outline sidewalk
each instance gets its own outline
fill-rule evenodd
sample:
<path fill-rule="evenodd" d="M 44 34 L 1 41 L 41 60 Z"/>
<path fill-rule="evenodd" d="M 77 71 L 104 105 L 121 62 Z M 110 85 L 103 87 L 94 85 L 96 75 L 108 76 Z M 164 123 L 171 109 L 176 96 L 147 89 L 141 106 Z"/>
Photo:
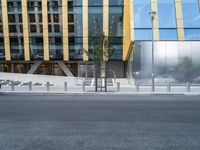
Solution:
<path fill-rule="evenodd" d="M 1 94 L 37 94 L 42 95 L 51 94 L 74 95 L 200 95 L 200 87 L 191 87 L 190 92 L 187 92 L 187 89 L 184 87 L 172 87 L 171 92 L 167 92 L 166 87 L 156 87 L 155 92 L 151 92 L 151 87 L 147 86 L 140 87 L 140 91 L 138 92 L 137 92 L 135 87 L 121 87 L 119 92 L 118 90 L 117 92 L 117 88 L 116 86 L 108 87 L 108 88 L 107 92 L 95 92 L 95 91 L 94 87 L 87 86 L 85 87 L 85 91 L 83 91 L 82 86 L 73 87 L 69 87 L 66 92 L 64 89 L 64 87 L 60 86 L 58 86 L 50 87 L 49 91 L 47 91 L 47 87 L 43 86 L 37 87 L 33 87 L 31 92 L 26 85 L 25 87 L 15 86 L 15 88 L 12 92 L 11 87 L 8 86 L 4 87 L 4 85 L 0 91 Z"/>
<path fill-rule="evenodd" d="M 151 86 L 145 86 L 143 85 L 138 87 L 137 89 L 135 85 L 129 84 L 131 83 L 127 80 L 129 79 L 111 79 L 108 87 L 107 88 L 107 92 L 95 92 L 95 89 L 93 79 L 78 78 L 66 77 L 53 76 L 39 75 L 17 74 L 7 73 L 0 73 L 0 76 L 2 80 L 9 80 L 9 84 L 4 84 L 0 90 L 1 95 L 2 94 L 54 94 L 77 95 L 200 95 L 200 86 L 198 86 L 192 85 L 188 88 L 186 84 L 185 85 L 171 86 L 170 91 L 169 93 L 169 90 L 167 86 L 155 86 L 155 92 L 151 92 Z M 11 81 L 23 82 L 20 84 L 17 84 L 12 87 L 11 85 Z M 29 86 L 28 82 L 36 83 L 40 83 L 39 85 L 35 84 L 31 85 L 31 89 Z M 47 87 L 46 82 L 50 82 L 51 86 Z M 64 82 L 67 82 L 67 87 L 64 86 Z M 121 83 L 119 87 L 117 87 L 117 83 Z M 83 85 L 83 81 L 85 85 L 84 87 Z M 25 84 L 21 84 L 23 83 L 27 83 Z"/>

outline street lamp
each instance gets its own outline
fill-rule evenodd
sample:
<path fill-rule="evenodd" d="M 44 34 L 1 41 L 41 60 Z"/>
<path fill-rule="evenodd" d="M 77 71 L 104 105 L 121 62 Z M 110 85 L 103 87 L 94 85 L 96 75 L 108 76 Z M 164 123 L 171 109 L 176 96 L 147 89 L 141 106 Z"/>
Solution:
<path fill-rule="evenodd" d="M 149 11 L 150 18 L 151 16 L 152 26 L 152 92 L 156 91 L 155 90 L 155 71 L 154 56 L 154 24 L 153 26 L 155 17 L 157 14 L 157 12 L 155 11 L 151 11 L 150 13 Z"/>

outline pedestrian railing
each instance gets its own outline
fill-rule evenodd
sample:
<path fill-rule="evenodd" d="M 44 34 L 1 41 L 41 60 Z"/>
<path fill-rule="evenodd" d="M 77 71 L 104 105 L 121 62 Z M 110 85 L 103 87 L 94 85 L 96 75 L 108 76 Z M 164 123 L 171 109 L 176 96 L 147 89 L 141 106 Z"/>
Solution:
<path fill-rule="evenodd" d="M 75 82 L 74 86 L 73 86 L 66 81 L 62 83 L 64 84 L 62 85 L 55 85 L 49 82 L 43 83 L 33 82 L 21 83 L 18 81 L 12 81 L 8 80 L 10 81 L 0 81 L 0 87 L 1 91 L 17 91 L 42 92 L 57 92 L 55 91 L 62 92 L 94 92 L 95 90 L 95 85 L 91 86 L 89 80 L 82 80 L 82 83 L 78 85 Z M 161 85 L 155 85 L 155 92 L 160 93 L 158 92 L 172 93 L 176 92 L 177 93 L 188 93 L 192 92 L 196 93 L 200 93 L 200 85 L 198 84 L 192 84 L 188 82 L 184 84 L 167 83 L 169 84 Z M 119 92 L 123 93 L 132 92 L 140 93 L 145 92 L 153 92 L 150 83 L 149 85 L 145 85 L 138 82 L 137 81 L 135 85 L 125 85 L 119 82 L 115 83 L 117 84 L 109 84 L 107 91 L 110 92 Z"/>

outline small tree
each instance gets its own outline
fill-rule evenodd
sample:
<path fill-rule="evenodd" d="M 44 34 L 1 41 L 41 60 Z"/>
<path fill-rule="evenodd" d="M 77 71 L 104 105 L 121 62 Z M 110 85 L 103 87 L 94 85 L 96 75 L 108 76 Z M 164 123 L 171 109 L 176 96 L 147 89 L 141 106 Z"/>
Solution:
<path fill-rule="evenodd" d="M 97 91 L 97 87 L 98 85 L 97 80 L 99 75 L 101 79 L 104 78 L 106 78 L 106 61 L 108 61 L 110 57 L 112 57 L 114 55 L 115 49 L 113 49 L 110 43 L 110 40 L 108 36 L 104 36 L 106 35 L 103 33 L 97 33 L 96 35 L 91 37 L 89 42 L 89 46 L 91 50 L 92 48 L 92 53 L 88 52 L 90 51 L 88 50 L 83 49 L 83 53 L 84 53 L 94 62 L 95 66 L 95 91 Z M 102 84 L 102 79 L 101 81 L 101 86 Z M 97 74 L 99 73 L 100 75 Z M 102 90 L 102 85 L 101 88 Z"/>

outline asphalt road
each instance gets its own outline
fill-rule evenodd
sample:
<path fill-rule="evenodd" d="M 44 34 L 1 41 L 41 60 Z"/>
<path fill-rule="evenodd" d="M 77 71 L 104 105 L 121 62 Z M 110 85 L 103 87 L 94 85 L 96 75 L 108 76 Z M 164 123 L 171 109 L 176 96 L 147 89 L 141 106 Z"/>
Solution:
<path fill-rule="evenodd" d="M 10 96 L 0 96 L 0 150 L 200 150 L 200 96 L 123 96 L 38 96 Z"/>

